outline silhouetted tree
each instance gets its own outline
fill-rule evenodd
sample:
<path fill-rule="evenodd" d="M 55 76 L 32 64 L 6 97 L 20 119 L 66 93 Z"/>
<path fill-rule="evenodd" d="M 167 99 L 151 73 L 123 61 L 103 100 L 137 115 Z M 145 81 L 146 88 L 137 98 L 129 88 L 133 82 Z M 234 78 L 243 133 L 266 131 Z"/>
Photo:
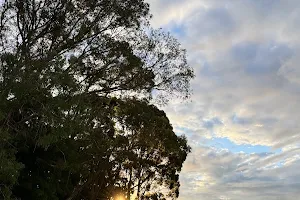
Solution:
<path fill-rule="evenodd" d="M 174 38 L 160 30 L 153 30 L 149 25 L 149 5 L 142 0 L 5 0 L 2 5 L 0 15 L 0 199 L 92 199 L 110 199 L 117 193 L 121 193 L 129 199 L 134 193 L 138 199 L 153 199 L 176 198 L 179 193 L 178 173 L 190 149 L 184 136 L 176 136 L 165 113 L 149 102 L 166 103 L 173 95 L 185 98 L 189 96 L 189 83 L 193 75 L 192 69 L 187 65 L 185 52 Z"/>

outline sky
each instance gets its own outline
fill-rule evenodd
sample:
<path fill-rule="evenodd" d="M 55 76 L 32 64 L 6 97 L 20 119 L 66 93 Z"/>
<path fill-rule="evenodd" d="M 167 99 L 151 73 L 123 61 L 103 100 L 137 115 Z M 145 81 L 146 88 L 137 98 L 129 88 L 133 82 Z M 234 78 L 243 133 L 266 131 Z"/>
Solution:
<path fill-rule="evenodd" d="M 153 15 L 152 24 L 155 28 L 161 28 L 172 33 L 187 51 L 189 64 L 194 68 L 196 77 L 192 82 L 193 95 L 189 101 L 172 101 L 164 108 L 177 134 L 185 134 L 192 148 L 192 152 L 187 159 L 180 174 L 181 187 L 179 200 L 266 200 L 294 200 L 300 197 L 300 122 L 300 68 L 298 64 L 300 60 L 300 1 L 296 0 L 147 0 L 150 4 L 151 11 Z"/>

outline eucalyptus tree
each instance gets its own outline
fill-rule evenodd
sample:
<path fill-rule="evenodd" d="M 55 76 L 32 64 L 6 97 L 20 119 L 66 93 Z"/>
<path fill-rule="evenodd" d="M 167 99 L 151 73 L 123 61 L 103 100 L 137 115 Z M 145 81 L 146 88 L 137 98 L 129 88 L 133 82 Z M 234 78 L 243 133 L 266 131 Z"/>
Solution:
<path fill-rule="evenodd" d="M 0 174 L 0 199 L 110 199 L 119 193 L 128 199 L 134 195 L 138 199 L 161 199 L 178 197 L 179 185 L 178 174 L 190 149 L 184 136 L 176 136 L 165 113 L 152 103 L 165 103 L 174 96 L 185 98 L 189 97 L 189 82 L 194 76 L 193 71 L 187 64 L 185 51 L 172 36 L 160 30 L 153 30 L 149 24 L 149 5 L 141 0 L 6 0 L 1 4 L 0 19 Z"/>

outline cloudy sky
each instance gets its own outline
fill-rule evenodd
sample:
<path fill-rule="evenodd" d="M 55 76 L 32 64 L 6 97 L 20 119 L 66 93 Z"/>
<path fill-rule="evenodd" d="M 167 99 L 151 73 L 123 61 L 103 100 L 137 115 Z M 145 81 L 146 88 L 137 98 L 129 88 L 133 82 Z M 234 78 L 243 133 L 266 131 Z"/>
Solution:
<path fill-rule="evenodd" d="M 150 3 L 153 16 L 152 25 L 170 31 L 182 44 L 187 50 L 190 65 L 195 69 L 196 77 L 192 83 L 193 95 L 190 101 L 184 103 L 180 102 L 173 102 L 165 109 L 177 133 L 186 135 L 193 150 L 185 163 L 181 176 L 181 183 L 180 200 L 254 200 L 294 200 L 299 198 L 300 194 L 300 78 L 300 24 L 300 1 L 296 0 L 146 0 Z"/>

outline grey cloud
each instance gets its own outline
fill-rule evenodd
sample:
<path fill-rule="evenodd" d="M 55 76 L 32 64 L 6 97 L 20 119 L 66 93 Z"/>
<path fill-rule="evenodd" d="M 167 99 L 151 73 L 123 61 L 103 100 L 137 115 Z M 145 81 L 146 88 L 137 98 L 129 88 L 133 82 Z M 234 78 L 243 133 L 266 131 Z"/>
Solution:
<path fill-rule="evenodd" d="M 241 63 L 241 65 L 244 65 L 246 73 L 249 73 L 257 76 L 262 75 L 273 73 L 277 73 L 277 72 L 285 61 L 292 57 L 293 51 L 291 48 L 284 44 L 269 43 L 263 44 L 259 44 L 251 42 L 243 42 L 245 43 L 238 44 L 234 46 L 231 51 L 235 60 Z"/>
<path fill-rule="evenodd" d="M 231 117 L 232 122 L 235 124 L 247 125 L 248 124 L 253 124 L 252 120 L 250 119 L 252 118 L 244 118 L 240 117 L 235 114 Z"/>
<path fill-rule="evenodd" d="M 203 125 L 205 128 L 210 129 L 211 129 L 215 126 L 223 125 L 222 121 L 218 118 L 216 117 L 213 118 L 209 120 L 204 120 Z"/>
<path fill-rule="evenodd" d="M 206 36 L 211 35 L 218 35 L 230 33 L 235 30 L 235 24 L 234 20 L 225 8 L 219 7 L 220 8 L 205 9 L 192 13 L 191 14 L 188 18 L 187 25 L 191 25 L 199 27 L 199 29 L 196 29 L 190 26 L 187 26 L 190 32 L 194 33 L 196 37 Z"/>

